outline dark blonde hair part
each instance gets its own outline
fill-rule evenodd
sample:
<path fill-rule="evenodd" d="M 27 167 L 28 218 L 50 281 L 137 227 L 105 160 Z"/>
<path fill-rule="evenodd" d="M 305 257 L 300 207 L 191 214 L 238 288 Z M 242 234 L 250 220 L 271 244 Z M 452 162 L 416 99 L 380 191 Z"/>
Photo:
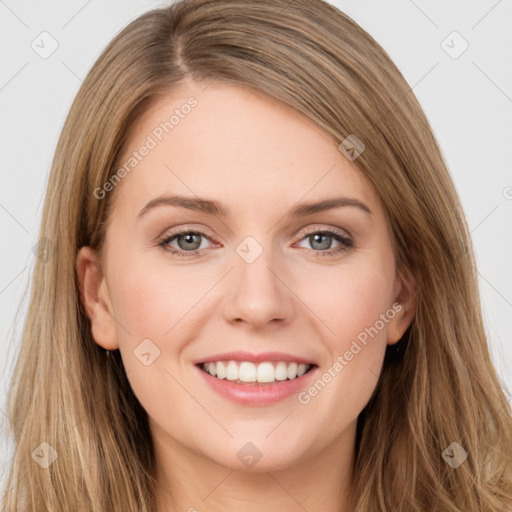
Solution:
<path fill-rule="evenodd" d="M 9 394 L 8 413 L 12 422 L 15 451 L 3 500 L 4 511 L 94 511 L 151 512 L 154 507 L 154 457 L 147 415 L 130 388 L 118 351 L 108 360 L 91 336 L 89 320 L 82 305 L 75 266 L 77 251 L 86 244 L 101 251 L 116 191 L 99 200 L 93 193 L 115 173 L 131 129 L 150 105 L 188 79 L 207 84 L 212 80 L 253 88 L 300 112 L 323 129 L 338 144 L 352 133 L 365 144 L 365 150 L 357 159 L 357 166 L 373 184 L 383 204 L 393 239 L 398 272 L 413 274 L 417 284 L 417 311 L 397 350 L 390 348 L 376 390 L 359 418 L 351 493 L 356 512 L 398 511 L 503 512 L 512 508 L 512 413 L 490 357 L 482 316 L 471 240 L 458 197 L 426 117 L 402 74 L 375 40 L 347 16 L 322 0 L 186 0 L 141 15 L 117 35 L 97 60 L 81 86 L 64 125 L 51 170 L 40 233 L 50 241 L 53 257 L 35 264 L 29 306 Z M 44 439 L 60 456 L 43 472 L 30 454 Z M 455 470 L 441 457 L 442 452 L 455 441 L 468 453 L 468 459 Z"/>

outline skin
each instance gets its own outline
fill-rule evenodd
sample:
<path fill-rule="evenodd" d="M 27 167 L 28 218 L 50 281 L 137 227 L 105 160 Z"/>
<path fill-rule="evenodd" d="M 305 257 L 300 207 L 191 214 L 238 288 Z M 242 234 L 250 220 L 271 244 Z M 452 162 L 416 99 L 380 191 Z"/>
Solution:
<path fill-rule="evenodd" d="M 215 82 L 209 85 L 186 82 L 153 105 L 133 128 L 124 157 L 138 149 L 154 129 L 193 95 L 199 103 L 116 187 L 113 213 L 107 230 L 105 250 L 101 257 L 88 246 L 79 250 L 77 268 L 94 340 L 105 349 L 119 349 L 133 390 L 149 416 L 156 455 L 159 484 L 156 511 L 320 511 L 353 510 L 346 500 L 354 451 L 357 417 L 372 396 L 381 371 L 386 345 L 396 343 L 410 323 L 414 313 L 414 282 L 396 273 L 390 230 L 376 192 L 354 162 L 347 160 L 332 137 L 299 113 L 247 88 Z M 319 365 L 319 376 L 347 351 L 358 335 L 373 324 L 398 301 L 403 307 L 308 404 L 300 404 L 295 395 L 270 406 L 238 405 L 216 394 L 198 375 L 193 361 L 224 351 L 243 350 L 253 352 L 282 351 L 314 360 Z M 170 206 L 158 206 L 137 217 L 149 201 L 165 193 L 220 200 L 232 211 L 228 218 Z M 372 215 L 350 205 L 289 220 L 285 215 L 295 204 L 340 196 L 356 198 L 370 208 Z M 200 255 L 183 258 L 172 255 L 157 243 L 180 228 L 202 231 Z M 316 241 L 305 232 L 313 227 L 317 231 L 330 228 L 350 236 L 355 245 L 330 257 L 316 257 L 319 252 L 333 251 L 342 245 L 334 238 Z M 235 251 L 248 235 L 256 239 L 264 251 L 250 264 Z M 144 339 L 151 339 L 161 354 L 147 367 L 133 353 Z M 236 455 L 247 442 L 253 443 L 263 456 L 249 469 Z M 168 243 L 176 250 L 187 251 L 187 240 L 183 236 Z"/>

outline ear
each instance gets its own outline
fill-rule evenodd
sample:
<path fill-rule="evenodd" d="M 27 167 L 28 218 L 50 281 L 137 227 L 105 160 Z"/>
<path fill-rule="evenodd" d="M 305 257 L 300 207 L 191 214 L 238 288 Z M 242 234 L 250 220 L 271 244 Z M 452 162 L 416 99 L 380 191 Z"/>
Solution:
<path fill-rule="evenodd" d="M 91 333 L 96 343 L 107 350 L 116 350 L 119 346 L 115 323 L 114 314 L 106 281 L 97 253 L 90 247 L 83 246 L 79 251 L 76 260 L 76 267 L 80 290 L 81 299 L 87 314 L 91 321 Z"/>
<path fill-rule="evenodd" d="M 398 342 L 412 322 L 416 311 L 417 303 L 417 282 L 413 272 L 409 270 L 397 270 L 395 284 L 395 296 L 393 308 L 396 314 L 388 323 L 387 332 L 387 344 L 392 345 Z"/>

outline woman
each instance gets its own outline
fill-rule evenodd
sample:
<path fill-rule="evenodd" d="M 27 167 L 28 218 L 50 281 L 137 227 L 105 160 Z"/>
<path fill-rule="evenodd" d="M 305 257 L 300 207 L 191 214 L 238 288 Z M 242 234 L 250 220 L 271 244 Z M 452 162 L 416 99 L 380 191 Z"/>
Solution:
<path fill-rule="evenodd" d="M 322 1 L 184 1 L 144 14 L 123 30 L 108 46 L 85 79 L 65 123 L 51 171 L 41 229 L 52 249 L 50 259 L 37 262 L 22 347 L 11 386 L 9 408 L 17 447 L 4 500 L 7 511 L 173 511 L 177 510 L 504 511 L 512 507 L 512 414 L 492 364 L 482 322 L 473 253 L 462 209 L 428 122 L 407 83 L 381 47 L 347 16 Z"/>

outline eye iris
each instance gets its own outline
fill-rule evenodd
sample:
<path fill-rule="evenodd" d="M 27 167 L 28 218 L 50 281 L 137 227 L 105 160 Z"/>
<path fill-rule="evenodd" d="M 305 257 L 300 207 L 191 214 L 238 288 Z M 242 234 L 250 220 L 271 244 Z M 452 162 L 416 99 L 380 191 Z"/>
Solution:
<path fill-rule="evenodd" d="M 188 234 L 181 235 L 177 238 L 179 247 L 184 250 L 186 249 L 197 250 L 200 246 L 200 237 L 202 236 L 194 233 L 186 233 Z M 184 239 L 185 241 L 185 245 L 179 242 Z M 192 244 L 192 247 L 189 245 Z"/>
<path fill-rule="evenodd" d="M 332 238 L 330 235 L 320 233 L 316 233 L 316 234 L 310 236 L 310 239 L 312 247 L 316 249 L 329 249 L 331 244 L 329 239 Z M 315 247 L 313 244 L 317 242 L 319 238 L 323 238 L 322 237 L 324 238 L 324 244 L 320 243 L 321 247 Z M 325 240 L 328 240 L 327 244 L 326 245 Z"/>

